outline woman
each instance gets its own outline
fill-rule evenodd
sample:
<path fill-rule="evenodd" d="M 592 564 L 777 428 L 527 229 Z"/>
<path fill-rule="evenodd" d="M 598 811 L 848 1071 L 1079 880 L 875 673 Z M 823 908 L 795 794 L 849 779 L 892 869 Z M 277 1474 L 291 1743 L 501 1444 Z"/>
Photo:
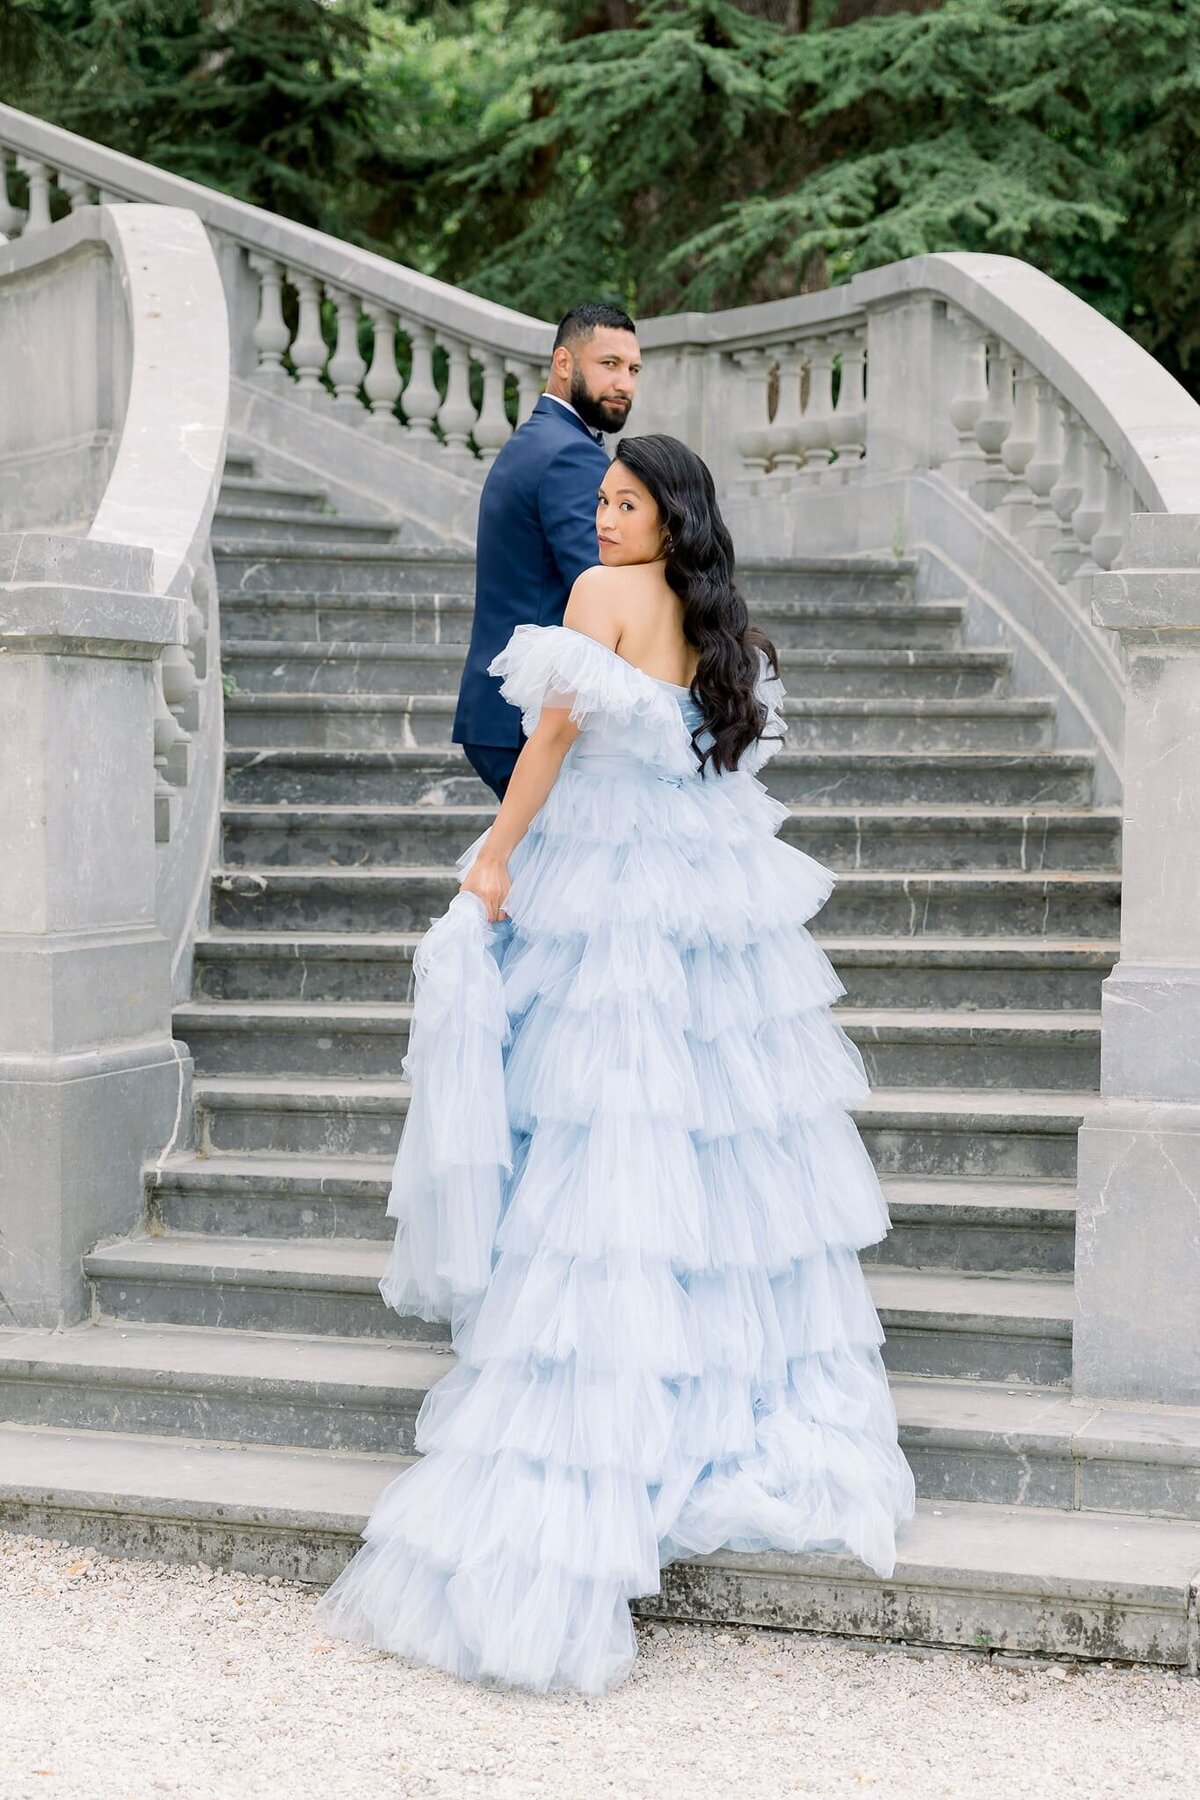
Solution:
<path fill-rule="evenodd" d="M 599 1693 L 623 1677 L 636 1654 L 628 1598 L 657 1591 L 660 1565 L 717 1549 L 848 1549 L 885 1575 L 914 1494 L 878 1349 L 882 1334 L 855 1253 L 887 1232 L 884 1198 L 848 1111 L 867 1091 L 860 1058 L 827 1010 L 843 989 L 803 925 L 833 888 L 830 873 L 774 836 L 785 813 L 754 777 L 783 736 L 774 650 L 751 624 L 733 581 L 733 552 L 706 465 L 677 440 L 653 436 L 622 440 L 598 497 L 601 564 L 575 583 L 562 627 L 521 626 L 493 665 L 529 736 L 493 827 L 467 855 L 461 893 L 422 944 L 409 1071 L 414 1089 L 388 1210 L 400 1221 L 383 1293 L 398 1310 L 451 1318 L 457 1365 L 426 1397 L 416 1431 L 423 1458 L 380 1496 L 359 1552 L 317 1606 L 324 1628 L 466 1676 Z"/>

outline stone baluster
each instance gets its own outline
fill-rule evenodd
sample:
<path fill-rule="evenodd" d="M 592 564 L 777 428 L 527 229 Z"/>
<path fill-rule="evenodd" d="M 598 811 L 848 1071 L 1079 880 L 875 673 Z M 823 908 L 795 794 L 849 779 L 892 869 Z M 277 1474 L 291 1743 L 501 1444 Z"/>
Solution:
<path fill-rule="evenodd" d="M 984 467 L 970 489 L 972 499 L 986 510 L 993 511 L 1008 494 L 1010 477 L 1002 459 L 1002 449 L 1012 427 L 1013 415 L 1013 368 L 1011 355 L 998 338 L 991 337 L 986 340 L 987 376 L 987 394 L 985 406 L 976 421 L 975 438 L 984 456 Z"/>
<path fill-rule="evenodd" d="M 770 457 L 768 396 L 771 360 L 767 352 L 757 348 L 734 353 L 732 360 L 740 370 L 743 403 L 742 416 L 744 422 L 735 435 L 735 446 L 741 457 L 746 477 L 754 478 L 766 472 Z"/>
<path fill-rule="evenodd" d="M 1036 500 L 1025 473 L 1036 451 L 1038 418 L 1037 395 L 1038 378 L 1035 371 L 1020 358 L 1014 364 L 1012 423 L 1001 448 L 1001 459 L 1010 476 L 1010 486 L 998 510 L 1005 529 L 1014 537 L 1020 537 L 1034 513 Z"/>
<path fill-rule="evenodd" d="M 463 340 L 446 337 L 444 344 L 448 359 L 448 382 L 446 395 L 438 415 L 444 437 L 444 449 L 448 455 L 465 466 L 472 460 L 469 439 L 476 422 L 476 412 L 470 390 L 470 348 Z"/>
<path fill-rule="evenodd" d="M 831 427 L 831 442 L 840 471 L 847 471 L 863 461 L 866 453 L 865 339 L 856 333 L 851 339 L 842 341 L 838 347 L 840 362 L 840 379 L 838 396 Z"/>
<path fill-rule="evenodd" d="M 511 434 L 512 428 L 508 419 L 505 403 L 505 383 L 506 377 L 504 360 L 498 353 L 484 350 L 478 354 L 483 370 L 483 395 L 481 409 L 473 432 L 484 464 L 492 462 Z"/>
<path fill-rule="evenodd" d="M 67 173 L 60 173 L 59 186 L 68 196 L 71 211 L 74 212 L 91 204 L 91 185 L 83 176 Z"/>
<path fill-rule="evenodd" d="M 953 322 L 959 350 L 959 382 L 951 399 L 950 414 L 958 439 L 956 450 L 942 465 L 943 471 L 955 484 L 968 492 L 985 471 L 986 459 L 976 437 L 976 427 L 987 406 L 988 396 L 985 337 L 977 323 L 968 314 L 953 314 Z"/>
<path fill-rule="evenodd" d="M 363 427 L 368 434 L 385 440 L 394 438 L 399 433 L 399 423 L 394 410 L 403 386 L 397 362 L 396 349 L 397 316 L 393 311 L 375 302 L 366 302 L 364 309 L 372 327 L 373 341 L 371 361 L 363 380 L 363 387 L 370 409 L 370 414 Z"/>
<path fill-rule="evenodd" d="M 153 737 L 155 841 L 159 843 L 168 843 L 174 834 L 178 816 L 179 797 L 171 778 L 171 769 L 178 770 L 181 757 L 186 756 L 187 734 L 182 730 L 167 703 L 164 690 L 164 676 L 160 661 L 154 672 Z"/>
<path fill-rule="evenodd" d="M 336 314 L 336 334 L 335 347 L 328 363 L 327 373 L 334 386 L 333 407 L 345 423 L 356 424 L 367 418 L 358 391 L 364 377 L 366 365 L 358 346 L 360 303 L 358 297 L 348 290 L 326 289 L 334 303 Z"/>
<path fill-rule="evenodd" d="M 1024 539 L 1032 554 L 1045 561 L 1059 533 L 1059 522 L 1049 497 L 1061 470 L 1063 455 L 1062 424 L 1057 392 L 1050 381 L 1039 376 L 1035 384 L 1037 421 L 1035 451 L 1025 470 L 1025 479 L 1035 499 L 1035 505 L 1025 527 Z"/>
<path fill-rule="evenodd" d="M 779 346 L 777 351 L 778 395 L 775 414 L 766 430 L 773 477 L 794 474 L 802 458 L 802 439 L 801 381 L 804 357 L 798 345 L 790 343 Z"/>
<path fill-rule="evenodd" d="M 521 424 L 529 417 L 543 390 L 543 378 L 541 370 L 535 365 L 523 362 L 509 362 L 507 366 L 510 373 L 515 375 L 517 383 L 517 425 Z"/>
<path fill-rule="evenodd" d="M 800 429 L 800 440 L 804 456 L 804 466 L 815 480 L 829 464 L 832 456 L 834 346 L 828 338 L 818 338 L 805 344 L 808 355 L 808 395 Z"/>
<path fill-rule="evenodd" d="M 248 262 L 259 278 L 260 295 L 258 316 L 252 333 L 257 359 L 255 378 L 266 385 L 281 388 L 291 383 L 282 362 L 290 342 L 290 332 L 282 311 L 283 268 L 279 263 L 267 257 L 251 254 Z"/>
<path fill-rule="evenodd" d="M 434 336 L 433 329 L 423 323 L 413 322 L 406 326 L 411 348 L 411 370 L 409 380 L 404 390 L 402 404 L 410 440 L 434 442 L 433 426 L 438 414 L 440 398 L 433 370 Z"/>
<path fill-rule="evenodd" d="M 1072 526 L 1072 518 L 1082 494 L 1084 427 L 1079 417 L 1068 404 L 1060 399 L 1059 405 L 1063 424 L 1064 455 L 1058 478 L 1051 489 L 1049 499 L 1059 521 L 1058 534 L 1049 543 L 1044 560 L 1059 581 L 1066 581 L 1081 560 L 1080 547 Z"/>
<path fill-rule="evenodd" d="M 51 171 L 47 165 L 36 159 L 18 156 L 18 167 L 25 173 L 28 183 L 29 201 L 24 233 L 28 235 L 48 228 L 52 223 L 50 205 Z"/>
<path fill-rule="evenodd" d="M 1091 544 L 1103 521 L 1106 499 L 1107 475 L 1107 460 L 1103 445 L 1092 431 L 1085 427 L 1083 433 L 1080 499 L 1071 517 L 1072 530 L 1083 554 L 1073 571 L 1076 576 L 1096 574 L 1099 566 L 1091 554 Z"/>
<path fill-rule="evenodd" d="M 176 788 L 187 787 L 190 777 L 191 737 L 186 723 L 196 715 L 195 691 L 197 683 L 194 669 L 185 644 L 173 644 L 165 647 L 159 662 L 160 687 L 163 700 L 177 728 L 166 747 L 164 770 L 166 780 Z"/>
<path fill-rule="evenodd" d="M 1114 460 L 1107 461 L 1104 514 L 1099 528 L 1090 543 L 1091 556 L 1101 570 L 1111 569 L 1119 558 L 1127 533 L 1134 500 L 1131 484 Z"/>
<path fill-rule="evenodd" d="M 296 393 L 312 402 L 326 393 L 320 378 L 328 356 L 328 348 L 323 334 L 321 320 L 321 284 L 318 278 L 306 272 L 289 268 L 288 279 L 297 292 L 299 303 L 298 329 L 291 346 L 291 358 L 296 374 Z"/>
<path fill-rule="evenodd" d="M 24 218 L 24 212 L 12 204 L 8 186 L 8 154 L 0 147 L 0 237 L 9 238 L 16 236 L 20 229 Z"/>
<path fill-rule="evenodd" d="M 198 683 L 197 696 L 201 698 L 209 670 L 208 653 L 210 623 L 213 617 L 212 604 L 215 593 L 215 573 L 206 561 L 196 570 L 191 586 L 189 599 L 187 648 Z M 189 729 L 198 729 L 199 717 L 189 723 Z"/>

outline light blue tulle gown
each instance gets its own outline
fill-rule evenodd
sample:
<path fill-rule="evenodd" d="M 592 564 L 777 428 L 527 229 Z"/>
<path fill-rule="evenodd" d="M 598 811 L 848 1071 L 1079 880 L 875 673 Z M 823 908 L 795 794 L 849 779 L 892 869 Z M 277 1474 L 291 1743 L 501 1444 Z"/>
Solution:
<path fill-rule="evenodd" d="M 715 1549 L 846 1549 L 886 1576 L 914 1494 L 879 1351 L 882 1335 L 856 1252 L 887 1233 L 885 1200 L 848 1110 L 867 1093 L 861 1059 L 828 1010 L 843 988 L 804 926 L 834 886 L 830 872 L 774 836 L 785 813 L 755 777 L 782 734 L 779 682 L 760 678 L 766 733 L 732 774 L 700 776 L 690 737 L 699 715 L 687 691 L 651 677 L 571 628 L 521 626 L 492 668 L 531 732 L 543 705 L 569 705 L 583 728 L 511 865 L 510 924 L 489 928 L 476 898 L 461 894 L 422 941 L 408 1072 L 414 1089 L 388 1208 L 398 1227 L 382 1294 L 398 1312 L 451 1320 L 457 1364 L 427 1395 L 416 1426 L 421 1459 L 384 1489 L 364 1533 L 365 1544 L 317 1605 L 322 1627 L 467 1677 L 598 1693 L 623 1678 L 636 1655 L 628 1599 L 657 1592 L 662 1564 Z"/>

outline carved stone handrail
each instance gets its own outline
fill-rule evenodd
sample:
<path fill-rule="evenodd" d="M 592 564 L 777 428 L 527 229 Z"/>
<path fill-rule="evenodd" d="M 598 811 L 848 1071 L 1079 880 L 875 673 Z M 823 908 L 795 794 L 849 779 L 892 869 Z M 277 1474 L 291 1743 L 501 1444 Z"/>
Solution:
<path fill-rule="evenodd" d="M 98 210 L 99 229 L 112 252 L 133 328 L 128 396 L 115 462 L 87 536 L 97 541 L 149 544 L 154 553 L 154 588 L 160 593 L 188 596 L 207 557 L 212 520 L 223 470 L 228 414 L 229 348 L 227 331 L 220 329 L 225 304 L 218 269 L 195 216 L 174 208 L 108 206 Z"/>
<path fill-rule="evenodd" d="M 210 528 L 224 461 L 230 391 L 225 300 L 210 242 L 199 220 L 172 207 L 104 206 L 88 208 L 0 248 L 0 388 L 9 403 L 0 435 L 0 710 L 6 729 L 0 799 L 0 863 L 6 869 L 0 923 L 0 1316 L 6 1323 L 42 1327 L 78 1321 L 89 1303 L 79 1257 L 103 1237 L 128 1233 L 143 1217 L 142 1168 L 190 1139 L 190 1057 L 172 1035 L 172 999 L 190 986 L 189 950 L 207 898 L 221 795 L 223 732 Z"/>

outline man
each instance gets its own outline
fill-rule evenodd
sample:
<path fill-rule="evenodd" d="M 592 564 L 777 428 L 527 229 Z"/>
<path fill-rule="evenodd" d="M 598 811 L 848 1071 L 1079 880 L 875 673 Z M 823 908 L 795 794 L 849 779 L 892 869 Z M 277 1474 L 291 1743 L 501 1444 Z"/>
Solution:
<path fill-rule="evenodd" d="M 557 327 L 549 383 L 530 416 L 501 449 L 485 479 L 479 506 L 474 619 L 452 734 L 483 781 L 502 799 L 523 741 L 519 713 L 500 696 L 498 681 L 486 673 L 518 624 L 560 625 L 569 593 L 579 574 L 600 562 L 595 523 L 597 492 L 609 465 L 602 435 L 622 430 L 633 402 L 641 363 L 634 323 L 620 308 L 588 302 L 569 311 Z"/>

